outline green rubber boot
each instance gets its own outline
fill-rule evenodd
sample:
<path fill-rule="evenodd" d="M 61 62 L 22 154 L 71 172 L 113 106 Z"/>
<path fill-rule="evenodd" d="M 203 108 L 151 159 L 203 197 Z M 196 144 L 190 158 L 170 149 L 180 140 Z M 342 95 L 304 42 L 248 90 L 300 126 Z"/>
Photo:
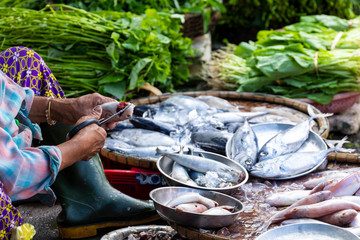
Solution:
<path fill-rule="evenodd" d="M 61 204 L 62 210 L 57 219 L 58 227 L 61 237 L 75 239 L 95 236 L 100 229 L 145 224 L 161 219 L 154 208 L 153 201 L 139 200 L 122 193 L 111 186 L 105 176 L 100 157 L 97 155 L 90 160 L 78 162 L 60 172 L 55 182 L 52 187 Z M 58 141 L 60 132 L 68 132 L 69 127 L 60 127 L 55 124 L 50 131 L 46 130 L 46 134 L 43 134 L 44 139 L 52 139 L 52 137 L 48 138 L 47 134 L 55 135 Z"/>

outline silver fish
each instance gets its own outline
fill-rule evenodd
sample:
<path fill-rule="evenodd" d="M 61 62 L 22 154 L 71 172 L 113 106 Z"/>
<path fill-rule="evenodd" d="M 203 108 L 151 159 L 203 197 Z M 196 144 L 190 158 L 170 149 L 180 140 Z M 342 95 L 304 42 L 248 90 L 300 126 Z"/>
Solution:
<path fill-rule="evenodd" d="M 190 177 L 187 171 L 184 167 L 180 165 L 175 162 L 173 164 L 171 176 L 175 179 L 186 184 L 193 186 L 198 186 Z"/>
<path fill-rule="evenodd" d="M 331 152 L 337 151 L 341 150 L 337 148 L 333 148 L 317 152 L 299 152 L 291 153 L 283 155 L 257 163 L 251 168 L 250 173 L 254 176 L 262 178 L 279 178 L 290 177 L 301 173 L 311 169 L 319 164 Z"/>
<path fill-rule="evenodd" d="M 223 124 L 226 124 L 236 122 L 244 122 L 246 118 L 247 119 L 251 119 L 257 117 L 262 116 L 267 114 L 267 112 L 218 112 L 220 113 L 215 113 L 209 116 L 208 117 L 209 121 L 220 122 Z"/>
<path fill-rule="evenodd" d="M 149 130 L 134 128 L 132 129 L 124 129 L 118 132 L 115 132 L 111 133 L 109 137 L 125 143 L 132 146 L 137 147 L 161 146 L 174 146 L 178 145 L 176 140 L 175 140 L 167 135 L 159 132 Z"/>
<path fill-rule="evenodd" d="M 139 147 L 125 147 L 110 145 L 111 142 L 108 139 L 104 147 L 110 150 L 116 151 L 124 155 L 129 155 L 137 157 L 158 158 L 159 158 L 159 156 L 157 152 L 160 150 L 163 152 L 177 152 L 181 150 L 181 146 L 159 146 Z"/>
<path fill-rule="evenodd" d="M 215 129 L 212 131 L 201 131 L 195 132 L 191 134 L 191 139 L 195 144 L 197 146 L 206 151 L 208 151 L 220 154 L 225 155 L 225 147 L 227 142 L 232 136 L 232 134 L 224 131 L 219 131 Z"/>
<path fill-rule="evenodd" d="M 190 170 L 189 173 L 190 178 L 195 181 L 200 177 L 204 177 L 205 176 L 204 173 L 201 173 L 196 171 Z"/>
<path fill-rule="evenodd" d="M 310 124 L 312 120 L 321 117 L 327 117 L 333 114 L 314 114 L 311 107 L 308 107 L 308 111 L 310 115 L 311 115 L 309 119 L 280 132 L 267 141 L 260 149 L 258 155 L 258 161 L 261 162 L 278 156 L 295 152 L 299 149 L 308 138 L 309 136 L 311 126 Z"/>
<path fill-rule="evenodd" d="M 197 99 L 204 102 L 211 107 L 221 109 L 225 109 L 231 111 L 237 111 L 239 110 L 239 106 L 235 106 L 233 105 L 228 101 L 222 98 L 211 96 L 202 95 L 195 98 Z"/>
<path fill-rule="evenodd" d="M 197 156 L 178 153 L 160 153 L 181 165 L 192 170 L 197 171 L 203 173 L 210 171 L 214 171 L 222 178 L 229 182 L 237 183 L 241 178 L 241 173 L 238 171 L 218 161 L 213 160 L 208 158 Z"/>
<path fill-rule="evenodd" d="M 238 128 L 232 137 L 229 141 L 229 148 L 228 146 L 229 151 L 227 154 L 228 157 L 239 163 L 243 166 L 248 170 L 255 164 L 257 160 L 258 148 L 258 142 L 255 133 L 251 127 L 247 120 L 245 120 L 244 124 Z"/>

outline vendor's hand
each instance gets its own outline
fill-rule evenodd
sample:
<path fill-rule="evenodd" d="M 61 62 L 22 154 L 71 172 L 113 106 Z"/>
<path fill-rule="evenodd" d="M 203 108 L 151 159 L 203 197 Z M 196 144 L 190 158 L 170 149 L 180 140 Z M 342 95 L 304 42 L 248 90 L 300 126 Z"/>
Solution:
<path fill-rule="evenodd" d="M 108 97 L 103 96 L 97 93 L 94 93 L 71 99 L 67 99 L 68 102 L 69 100 L 69 107 L 64 110 L 63 114 L 65 115 L 63 118 L 63 123 L 68 124 L 73 124 L 77 122 L 81 117 L 89 115 L 91 112 L 95 107 L 104 103 L 113 102 L 117 102 L 116 100 Z M 102 118 L 103 116 L 99 117 Z"/>
<path fill-rule="evenodd" d="M 80 130 L 72 139 L 78 143 L 74 146 L 79 150 L 81 149 L 80 155 L 81 160 L 85 160 L 86 161 L 90 159 L 98 153 L 103 148 L 105 141 L 107 135 L 105 130 L 101 127 L 94 123 L 87 126 Z M 92 119 L 100 119 L 101 114 L 102 110 L 100 106 L 96 106 L 90 114 L 79 119 L 76 124 L 77 125 L 87 120 Z"/>

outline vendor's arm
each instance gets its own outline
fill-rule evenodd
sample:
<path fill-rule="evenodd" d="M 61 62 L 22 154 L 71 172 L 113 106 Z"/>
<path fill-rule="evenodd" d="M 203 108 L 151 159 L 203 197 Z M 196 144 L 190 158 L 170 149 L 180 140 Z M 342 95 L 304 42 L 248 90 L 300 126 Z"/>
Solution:
<path fill-rule="evenodd" d="M 60 121 L 66 124 L 70 125 L 74 124 L 82 117 L 90 114 L 95 107 L 104 103 L 112 102 L 117 100 L 107 97 L 103 96 L 97 93 L 93 93 L 76 98 L 60 99 L 56 99 L 37 96 L 34 97 L 33 103 L 28 117 L 33 122 L 39 123 L 47 121 L 45 114 L 47 110 L 50 115 L 51 120 Z M 50 106 L 50 110 L 49 107 L 49 101 L 51 101 Z"/>
<path fill-rule="evenodd" d="M 100 151 L 104 144 L 106 136 L 106 131 L 102 128 L 95 124 L 91 124 L 81 130 L 71 139 L 57 146 L 51 146 L 29 147 L 22 149 L 16 144 L 16 142 L 4 129 L 0 128 L 0 151 L 2 151 L 0 158 L 0 179 L 4 184 L 6 193 L 14 200 L 26 199 L 46 190 L 49 189 L 59 171 L 73 164 L 78 161 L 84 160 L 88 160 Z M 101 108 L 97 106 L 90 115 L 81 118 L 77 123 L 78 124 L 88 119 L 93 118 L 98 119 L 101 114 Z"/>

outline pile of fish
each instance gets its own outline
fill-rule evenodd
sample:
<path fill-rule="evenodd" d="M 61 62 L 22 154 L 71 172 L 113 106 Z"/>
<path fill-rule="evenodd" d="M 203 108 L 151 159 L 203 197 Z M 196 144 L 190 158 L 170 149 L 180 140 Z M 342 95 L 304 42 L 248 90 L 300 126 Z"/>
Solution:
<path fill-rule="evenodd" d="M 279 224 L 284 225 L 288 224 L 312 222 L 335 225 L 343 227 L 359 236 L 360 236 L 360 171 L 358 170 L 351 173 L 334 174 L 308 181 L 303 185 L 309 187 L 303 190 L 296 190 L 276 193 L 271 195 L 267 198 L 266 202 L 272 206 L 279 207 L 287 207 L 277 212 L 269 219 L 269 224 Z"/>
<path fill-rule="evenodd" d="M 206 214 L 209 215 L 226 215 L 231 214 L 235 207 L 225 205 L 219 206 L 219 203 L 209 198 L 203 196 L 198 193 L 192 192 L 181 194 L 175 198 L 169 201 L 166 205 L 171 208 L 175 208 L 177 210 L 186 212 Z"/>
<path fill-rule="evenodd" d="M 167 152 L 161 154 L 165 156 L 173 161 L 173 164 L 171 173 L 171 177 L 179 181 L 191 186 L 198 186 L 212 188 L 225 188 L 229 187 L 234 186 L 242 182 L 245 178 L 245 174 L 227 165 L 217 161 L 201 156 L 190 155 L 181 153 L 165 153 Z"/>
<path fill-rule="evenodd" d="M 237 129 L 243 125 L 246 119 L 252 124 L 268 122 L 296 123 L 304 121 L 307 117 L 307 115 L 293 109 L 285 107 L 277 107 L 269 108 L 262 106 L 252 107 L 250 111 L 242 111 L 245 106 L 235 106 L 224 99 L 212 96 L 205 96 L 193 97 L 182 95 L 175 95 L 158 104 L 140 105 L 135 106 L 132 118 L 119 123 L 116 128 L 109 132 L 104 147 L 108 149 L 113 150 L 125 155 L 130 155 L 141 158 L 148 158 L 159 159 L 155 149 L 159 149 L 163 152 L 178 152 L 182 147 L 208 151 L 224 155 L 226 154 L 226 145 L 229 139 L 233 136 Z"/>
<path fill-rule="evenodd" d="M 325 159 L 328 153 L 339 150 L 339 148 L 333 148 L 310 152 L 298 151 L 307 140 L 315 119 L 321 117 L 327 117 L 332 114 L 315 114 L 309 105 L 308 111 L 309 115 L 298 112 L 289 112 L 290 108 L 285 111 L 289 117 L 286 121 L 284 117 L 276 114 L 284 114 L 284 110 L 264 107 L 254 108 L 250 111 L 241 111 L 241 107 L 233 105 L 221 98 L 210 96 L 200 96 L 195 98 L 183 95 L 175 95 L 158 104 L 135 106 L 132 118 L 127 121 L 120 122 L 113 131 L 109 131 L 104 147 L 118 152 L 125 155 L 131 155 L 137 157 L 159 159 L 159 152 L 179 152 L 183 149 L 203 150 L 223 155 L 241 164 L 254 176 L 269 179 L 280 179 L 287 178 L 312 169 Z M 290 123 L 294 126 L 279 132 L 261 147 L 258 146 L 258 137 L 251 128 L 256 124 L 265 122 Z"/>

